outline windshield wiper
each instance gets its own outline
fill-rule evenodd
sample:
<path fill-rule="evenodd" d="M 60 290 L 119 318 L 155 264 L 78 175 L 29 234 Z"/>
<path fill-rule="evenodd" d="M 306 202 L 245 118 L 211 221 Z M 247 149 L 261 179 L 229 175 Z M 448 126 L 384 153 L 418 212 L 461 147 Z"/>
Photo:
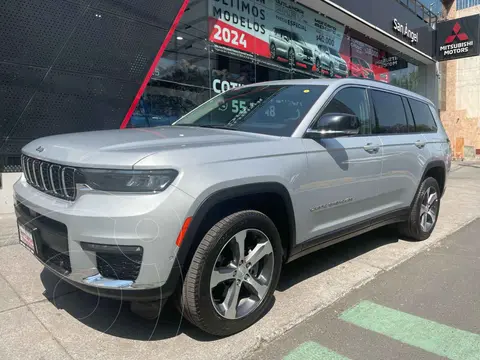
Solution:
<path fill-rule="evenodd" d="M 194 125 L 192 126 L 196 126 L 204 128 L 210 128 L 221 129 L 237 131 L 237 129 L 235 128 L 223 125 Z"/>

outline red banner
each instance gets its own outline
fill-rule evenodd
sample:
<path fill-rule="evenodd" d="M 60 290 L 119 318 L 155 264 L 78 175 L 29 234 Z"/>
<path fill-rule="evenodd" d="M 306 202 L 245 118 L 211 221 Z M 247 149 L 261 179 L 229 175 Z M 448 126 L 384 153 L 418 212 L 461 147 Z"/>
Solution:
<path fill-rule="evenodd" d="M 261 40 L 250 34 L 228 24 L 216 18 L 210 17 L 209 20 L 209 41 L 232 48 L 251 53 L 264 57 L 270 57 L 270 52 L 269 45 L 266 41 Z"/>

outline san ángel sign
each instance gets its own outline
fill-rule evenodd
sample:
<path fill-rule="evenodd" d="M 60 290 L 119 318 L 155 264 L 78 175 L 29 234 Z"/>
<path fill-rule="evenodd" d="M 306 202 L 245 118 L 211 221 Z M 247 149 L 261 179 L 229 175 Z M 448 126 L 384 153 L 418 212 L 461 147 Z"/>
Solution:
<path fill-rule="evenodd" d="M 417 43 L 418 43 L 419 37 L 419 36 L 418 32 L 414 32 L 408 28 L 408 24 L 402 25 L 395 17 L 393 21 L 394 30 L 399 33 L 408 38 L 412 44 Z"/>

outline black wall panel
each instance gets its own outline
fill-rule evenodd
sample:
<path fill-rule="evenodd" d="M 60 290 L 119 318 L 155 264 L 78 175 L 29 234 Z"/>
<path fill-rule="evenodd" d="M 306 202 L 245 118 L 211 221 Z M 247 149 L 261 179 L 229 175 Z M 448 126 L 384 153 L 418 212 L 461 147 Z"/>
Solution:
<path fill-rule="evenodd" d="M 48 69 L 5 63 L 0 63 L 0 134 L 8 134 L 27 105 L 28 102 L 40 84 Z"/>
<path fill-rule="evenodd" d="M 119 127 L 152 63 L 175 17 L 183 4 L 183 0 L 0 0 L 0 38 L 2 42 L 0 49 L 0 173 L 3 164 L 11 163 L 10 158 L 18 158 L 22 146 L 36 138 L 53 134 L 101 129 L 110 129 Z"/>
<path fill-rule="evenodd" d="M 0 5 L 0 37 L 1 41 L 0 56 L 0 61 L 43 67 L 50 66 L 59 52 L 84 11 L 85 7 L 77 3 L 59 0 L 1 0 Z"/>
<path fill-rule="evenodd" d="M 74 31 L 70 40 L 62 52 L 54 67 L 56 69 L 90 74 L 101 75 L 113 78 L 129 80 L 141 82 L 144 78 L 146 70 L 153 61 L 168 30 L 131 20 L 108 13 L 101 12 L 95 9 L 89 9 L 85 14 L 81 23 Z"/>
<path fill-rule="evenodd" d="M 135 96 L 140 83 L 122 81 L 115 79 L 102 78 L 88 75 L 57 71 L 52 71 L 36 93 L 29 106 L 19 120 L 12 133 L 13 138 L 24 138 L 39 137 L 70 132 L 118 128 L 125 113 L 125 104 L 130 105 L 131 99 Z"/>
<path fill-rule="evenodd" d="M 175 18 L 183 1 L 183 0 L 117 0 L 93 0 L 93 7 L 97 9 L 107 11 L 117 15 L 126 17 L 135 20 L 148 23 L 165 28 L 169 28 L 173 19 Z"/>

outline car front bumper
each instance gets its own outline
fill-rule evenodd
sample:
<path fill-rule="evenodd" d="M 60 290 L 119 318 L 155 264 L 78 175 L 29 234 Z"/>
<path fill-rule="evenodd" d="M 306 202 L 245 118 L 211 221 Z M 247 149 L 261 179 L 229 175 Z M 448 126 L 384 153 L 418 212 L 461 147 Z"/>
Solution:
<path fill-rule="evenodd" d="M 18 223 L 32 232 L 35 245 L 34 255 L 50 270 L 72 285 L 84 291 L 102 296 L 130 301 L 151 301 L 166 298 L 172 294 L 175 288 L 180 269 L 176 264 L 176 256 L 178 249 L 175 242 L 190 207 L 193 202 L 193 198 L 172 186 L 160 194 L 111 194 L 95 191 L 80 194 L 75 201 L 71 202 L 55 198 L 28 185 L 23 176 L 14 186 L 15 207 Z"/>

